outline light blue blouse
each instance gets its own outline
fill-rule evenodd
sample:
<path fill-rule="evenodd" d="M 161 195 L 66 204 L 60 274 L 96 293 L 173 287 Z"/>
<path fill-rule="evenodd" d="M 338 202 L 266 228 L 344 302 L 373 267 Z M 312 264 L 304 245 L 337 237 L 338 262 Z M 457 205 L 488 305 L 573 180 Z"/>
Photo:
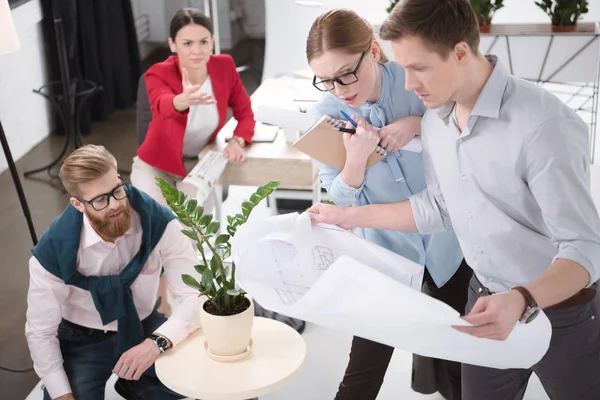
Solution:
<path fill-rule="evenodd" d="M 422 154 L 402 150 L 393 153 L 389 151 L 385 159 L 367 169 L 363 185 L 359 188 L 350 187 L 341 178 L 340 171 L 314 160 L 320 170 L 321 186 L 326 189 L 330 197 L 337 205 L 344 206 L 391 203 L 403 201 L 426 188 Z M 441 287 L 454 275 L 462 260 L 463 256 L 457 239 L 452 229 L 437 233 L 424 235 L 418 233 L 368 229 L 361 229 L 361 233 L 364 238 L 401 255 L 421 265 L 425 265 L 437 286 Z M 328 115 L 343 119 L 340 110 L 344 110 L 347 114 L 361 116 L 374 127 L 381 128 L 400 118 L 413 115 L 422 116 L 425 112 L 425 107 L 415 94 L 404 89 L 404 70 L 394 62 L 379 65 L 382 75 L 382 93 L 377 103 L 367 103 L 358 109 L 354 109 L 330 93 L 325 94 L 311 109 L 310 113 L 316 115 Z"/>

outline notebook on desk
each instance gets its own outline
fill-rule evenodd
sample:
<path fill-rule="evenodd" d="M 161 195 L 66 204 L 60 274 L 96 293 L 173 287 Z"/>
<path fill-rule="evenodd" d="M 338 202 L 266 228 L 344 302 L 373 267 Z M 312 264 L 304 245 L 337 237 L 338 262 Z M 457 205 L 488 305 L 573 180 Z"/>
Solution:
<path fill-rule="evenodd" d="M 257 122 L 255 126 L 254 134 L 251 140 L 256 143 L 269 143 L 274 141 L 279 130 L 279 126 L 272 125 L 259 122 Z"/>
<path fill-rule="evenodd" d="M 343 132 L 336 129 L 344 127 L 345 122 L 339 120 L 328 116 L 323 116 L 308 131 L 293 143 L 293 147 L 318 161 L 335 169 L 342 170 L 345 164 L 346 158 L 346 151 L 343 140 Z M 374 151 L 367 160 L 367 168 L 382 160 L 385 156 L 381 155 Z"/>

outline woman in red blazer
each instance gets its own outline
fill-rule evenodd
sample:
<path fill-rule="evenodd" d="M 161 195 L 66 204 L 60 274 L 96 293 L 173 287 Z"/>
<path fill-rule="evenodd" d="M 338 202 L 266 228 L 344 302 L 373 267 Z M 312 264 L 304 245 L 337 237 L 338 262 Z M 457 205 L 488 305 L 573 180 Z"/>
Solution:
<path fill-rule="evenodd" d="M 153 118 L 148 128 L 145 139 L 134 158 L 131 175 L 132 184 L 166 206 L 165 201 L 155 179 L 161 177 L 193 198 L 198 194 L 188 185 L 181 185 L 181 181 L 197 162 L 197 156 L 205 145 L 213 141 L 226 121 L 227 109 L 231 108 L 238 123 L 233 136 L 224 150 L 224 155 L 233 163 L 245 161 L 244 147 L 251 142 L 254 132 L 255 122 L 250 100 L 243 86 L 233 60 L 229 55 L 212 55 L 214 40 L 212 22 L 200 10 L 188 8 L 178 11 L 171 21 L 169 43 L 172 52 L 177 54 L 153 66 L 145 73 L 145 81 Z M 166 280 L 162 278 L 159 293 L 163 300 L 160 311 L 170 315 L 166 292 Z M 206 211 L 214 206 L 214 195 L 204 202 Z M 184 159 L 192 160 L 184 165 Z"/>
<path fill-rule="evenodd" d="M 148 128 L 145 140 L 139 148 L 133 163 L 131 178 L 134 185 L 149 194 L 161 203 L 166 204 L 155 182 L 155 177 L 159 176 L 176 185 L 185 177 L 188 171 L 184 165 L 184 158 L 195 159 L 204 146 L 213 141 L 226 121 L 227 109 L 231 108 L 238 123 L 232 139 L 228 143 L 223 153 L 230 162 L 242 162 L 245 158 L 245 146 L 251 143 L 254 132 L 255 122 L 250 99 L 243 86 L 233 60 L 229 55 L 211 55 L 214 39 L 211 21 L 200 10 L 188 8 L 178 11 L 171 21 L 170 28 L 169 46 L 176 55 L 152 66 L 144 75 L 153 118 Z M 192 168 L 195 163 L 189 163 Z"/>

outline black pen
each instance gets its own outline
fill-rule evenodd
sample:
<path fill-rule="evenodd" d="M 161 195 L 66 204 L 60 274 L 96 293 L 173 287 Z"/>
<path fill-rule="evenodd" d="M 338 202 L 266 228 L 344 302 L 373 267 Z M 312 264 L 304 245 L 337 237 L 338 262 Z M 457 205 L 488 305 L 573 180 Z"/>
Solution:
<path fill-rule="evenodd" d="M 357 132 L 356 131 L 355 129 L 351 129 L 340 127 L 334 127 L 336 126 L 332 127 L 337 131 L 353 134 Z"/>
<path fill-rule="evenodd" d="M 346 119 L 349 122 L 356 128 L 357 127 L 357 123 L 346 113 L 342 110 L 340 110 L 340 112 Z M 382 146 L 378 145 L 376 148 L 376 152 L 381 155 L 384 156 L 387 154 L 387 150 L 382 147 Z M 346 129 L 342 131 L 340 127 L 340 131 L 345 132 L 351 133 L 355 133 L 357 132 L 353 129 Z"/>

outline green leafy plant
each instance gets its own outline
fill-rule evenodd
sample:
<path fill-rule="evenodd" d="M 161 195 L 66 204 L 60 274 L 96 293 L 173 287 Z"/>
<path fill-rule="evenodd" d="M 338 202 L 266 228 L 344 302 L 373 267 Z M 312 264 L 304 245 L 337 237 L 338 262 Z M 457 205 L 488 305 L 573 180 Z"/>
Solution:
<path fill-rule="evenodd" d="M 492 19 L 495 12 L 503 7 L 504 7 L 503 0 L 470 0 L 471 5 L 478 19 L 480 26 L 490 25 Z"/>
<path fill-rule="evenodd" d="M 589 11 L 588 6 L 588 0 L 541 0 L 534 3 L 543 10 L 551 19 L 551 24 L 555 26 L 572 26 L 576 25 L 581 16 Z"/>
<path fill-rule="evenodd" d="M 272 182 L 260 187 L 251 195 L 249 200 L 241 203 L 241 213 L 233 216 L 227 216 L 227 233 L 218 235 L 220 223 L 214 220 L 212 214 L 205 214 L 203 207 L 194 199 L 187 199 L 186 195 L 161 178 L 155 178 L 168 205 L 184 227 L 183 234 L 194 241 L 201 256 L 200 264 L 193 266 L 202 279 L 198 280 L 187 274 L 182 274 L 182 279 L 185 284 L 199 291 L 199 295 L 205 295 L 208 299 L 205 305 L 205 310 L 211 314 L 220 315 L 234 315 L 244 311 L 249 305 L 245 292 L 236 286 L 235 277 L 235 262 L 228 265 L 225 261 L 231 254 L 231 245 L 230 240 L 235 234 L 238 228 L 246 222 L 255 206 L 272 193 L 278 186 L 280 182 Z M 206 253 L 207 248 L 210 254 Z"/>
<path fill-rule="evenodd" d="M 398 4 L 400 0 L 390 0 L 390 4 L 388 8 L 386 10 L 388 14 L 392 12 L 393 8 Z"/>

